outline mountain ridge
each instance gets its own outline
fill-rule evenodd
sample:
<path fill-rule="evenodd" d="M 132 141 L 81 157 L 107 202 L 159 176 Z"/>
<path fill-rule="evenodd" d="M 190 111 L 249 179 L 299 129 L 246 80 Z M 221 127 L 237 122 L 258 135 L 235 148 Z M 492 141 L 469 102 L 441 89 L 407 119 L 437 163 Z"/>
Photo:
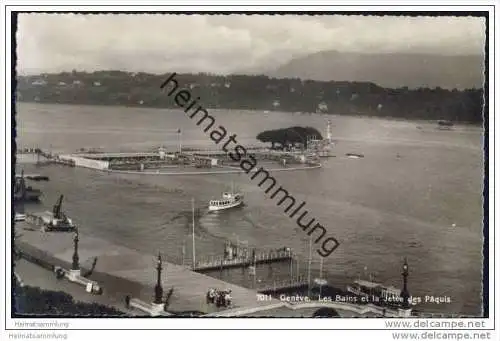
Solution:
<path fill-rule="evenodd" d="M 427 53 L 369 53 L 341 52 L 334 50 L 322 51 L 295 58 L 270 71 L 265 73 L 269 76 L 279 78 L 299 78 L 305 80 L 330 81 L 371 82 L 383 87 L 394 88 L 436 88 L 455 89 L 479 88 L 483 87 L 484 77 L 484 56 L 475 54 L 463 55 L 446 55 Z"/>

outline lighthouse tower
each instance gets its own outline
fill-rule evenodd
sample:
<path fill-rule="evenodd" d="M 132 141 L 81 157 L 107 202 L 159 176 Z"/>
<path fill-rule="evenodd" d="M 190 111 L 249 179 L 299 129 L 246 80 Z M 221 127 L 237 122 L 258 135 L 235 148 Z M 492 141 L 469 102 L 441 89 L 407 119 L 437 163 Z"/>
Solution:
<path fill-rule="evenodd" d="M 327 123 L 326 140 L 327 138 L 328 143 L 331 143 L 332 139 L 331 126 L 331 122 L 329 119 L 327 122 Z"/>

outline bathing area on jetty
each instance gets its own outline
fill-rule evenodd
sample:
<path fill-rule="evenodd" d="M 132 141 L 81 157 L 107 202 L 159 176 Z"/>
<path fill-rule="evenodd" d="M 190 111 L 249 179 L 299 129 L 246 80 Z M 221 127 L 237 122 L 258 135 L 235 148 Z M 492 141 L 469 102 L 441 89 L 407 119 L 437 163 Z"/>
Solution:
<path fill-rule="evenodd" d="M 160 147 L 156 152 L 122 152 L 84 151 L 68 154 L 60 154 L 43 150 L 37 147 L 26 147 L 18 150 L 18 155 L 25 158 L 31 154 L 34 163 L 41 164 L 59 164 L 74 167 L 81 167 L 110 172 L 133 174 L 158 175 L 199 175 L 222 174 L 235 174 L 245 172 L 240 167 L 239 163 L 232 160 L 227 153 L 222 151 L 204 150 L 184 150 L 173 152 Z M 260 165 L 265 167 L 269 171 L 277 172 L 282 171 L 294 171 L 320 168 L 321 164 L 318 157 L 300 152 L 285 152 L 261 149 L 252 149 L 251 154 L 258 160 Z"/>

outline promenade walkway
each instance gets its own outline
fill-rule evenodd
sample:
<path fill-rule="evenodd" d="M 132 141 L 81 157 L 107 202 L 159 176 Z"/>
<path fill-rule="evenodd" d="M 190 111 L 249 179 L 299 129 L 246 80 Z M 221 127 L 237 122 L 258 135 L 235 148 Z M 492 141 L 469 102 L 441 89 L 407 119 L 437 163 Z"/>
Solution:
<path fill-rule="evenodd" d="M 87 235 L 80 231 L 79 240 L 79 255 L 81 268 L 89 269 L 96 256 L 98 260 L 95 269 L 90 278 L 98 282 L 106 293 L 122 299 L 127 295 L 149 302 L 153 299 L 153 290 L 156 279 L 156 250 L 151 250 L 151 254 L 145 254 L 97 237 Z M 169 310 L 174 311 L 194 310 L 209 313 L 219 310 L 212 305 L 206 305 L 206 294 L 209 288 L 232 289 L 233 307 L 249 309 L 277 303 L 277 300 L 265 301 L 258 301 L 256 291 L 222 281 L 190 270 L 179 265 L 169 263 L 167 258 L 163 265 L 162 280 L 163 288 L 165 293 L 173 287 L 174 291 L 170 301 Z M 16 246 L 23 252 L 52 264 L 69 268 L 71 264 L 73 249 L 73 233 L 55 232 L 42 232 L 25 223 L 18 223 L 16 227 L 16 232 L 19 236 L 16 240 Z"/>

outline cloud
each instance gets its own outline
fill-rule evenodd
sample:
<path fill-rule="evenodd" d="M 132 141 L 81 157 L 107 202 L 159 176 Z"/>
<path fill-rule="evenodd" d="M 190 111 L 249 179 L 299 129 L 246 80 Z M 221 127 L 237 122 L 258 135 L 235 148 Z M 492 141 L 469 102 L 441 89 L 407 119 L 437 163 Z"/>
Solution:
<path fill-rule="evenodd" d="M 324 50 L 370 53 L 381 52 L 426 52 L 444 54 L 479 54 L 483 52 L 485 39 L 484 19 L 467 17 L 381 17 L 371 16 L 227 15 L 140 15 L 20 14 L 17 36 L 18 48 L 18 70 L 23 73 L 54 72 L 65 70 L 91 70 L 114 69 L 163 73 L 173 70 L 199 72 L 228 73 L 237 71 L 270 68 L 286 62 L 294 57 Z"/>

